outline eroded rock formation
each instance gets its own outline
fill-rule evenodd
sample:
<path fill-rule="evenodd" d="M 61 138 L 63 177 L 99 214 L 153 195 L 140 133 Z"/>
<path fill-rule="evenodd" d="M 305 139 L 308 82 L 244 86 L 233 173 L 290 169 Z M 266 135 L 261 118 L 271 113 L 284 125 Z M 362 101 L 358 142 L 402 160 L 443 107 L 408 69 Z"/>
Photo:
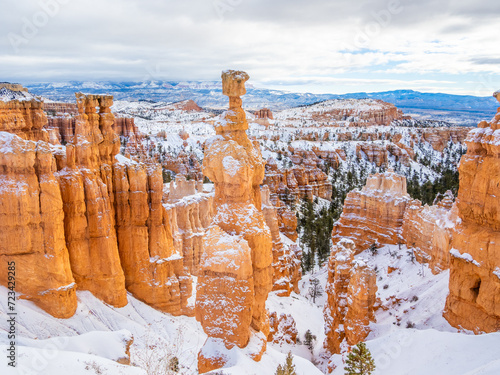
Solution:
<path fill-rule="evenodd" d="M 24 139 L 28 140 L 37 141 L 42 140 L 48 142 L 49 140 L 49 134 L 44 128 L 47 123 L 47 118 L 43 110 L 44 103 L 38 99 L 20 101 L 16 100 L 6 102 L 0 101 L 0 131 L 4 131 L 15 134 Z"/>
<path fill-rule="evenodd" d="M 417 200 L 413 200 L 407 205 L 403 221 L 402 232 L 402 236 L 408 248 L 413 251 L 417 261 L 420 263 L 427 263 L 434 275 L 448 268 L 450 263 L 449 254 L 452 236 L 452 231 L 458 220 L 456 205 L 452 207 L 453 203 L 451 192 L 448 192 L 444 198 L 432 206 L 422 206 L 421 202 Z"/>
<path fill-rule="evenodd" d="M 328 353 L 332 354 L 341 353 L 341 344 L 345 339 L 348 345 L 355 345 L 368 337 L 370 321 L 374 321 L 374 307 L 377 289 L 375 271 L 368 266 L 363 260 L 354 260 L 356 250 L 354 242 L 348 239 L 341 239 L 332 249 L 328 266 L 328 279 L 326 288 L 327 300 L 324 311 L 326 337 L 324 346 Z"/>
<path fill-rule="evenodd" d="M 0 178 L 5 188 L 0 191 L 0 209 L 9 219 L 2 222 L 5 248 L 1 248 L 0 258 L 3 263 L 13 259 L 21 265 L 18 279 L 22 285 L 18 290 L 24 298 L 29 298 L 54 316 L 67 318 L 73 314 L 76 308 L 75 288 L 89 290 L 96 296 L 111 305 L 121 307 L 127 304 L 126 288 L 138 298 L 159 309 L 173 314 L 188 313 L 187 300 L 191 293 L 191 279 L 184 267 L 181 247 L 175 245 L 172 230 L 177 222 L 163 205 L 163 180 L 160 165 L 138 163 L 119 155 L 120 141 L 113 129 L 114 117 L 111 113 L 112 97 L 77 94 L 78 115 L 75 119 L 70 141 L 66 146 L 51 146 L 44 141 L 43 129 L 47 122 L 42 110 L 43 105 L 27 106 L 27 102 L 8 102 L 4 119 L 5 127 L 14 133 L 2 133 L 3 144 L 0 159 L 2 168 Z M 0 279 L 1 284 L 6 285 L 6 279 Z M 39 142 L 27 140 L 32 138 Z"/>
<path fill-rule="evenodd" d="M 326 174 L 317 167 L 312 165 L 307 167 L 303 164 L 284 170 L 279 169 L 275 161 L 271 160 L 269 164 L 266 168 L 265 178 L 263 183 L 269 186 L 272 199 L 276 196 L 281 200 L 287 202 L 296 202 L 302 199 L 307 199 L 311 200 L 316 196 L 324 199 L 331 200 L 332 186 Z"/>
<path fill-rule="evenodd" d="M 391 170 L 387 172 L 371 175 L 362 190 L 355 189 L 348 194 L 344 202 L 343 212 L 338 222 L 333 226 L 332 239 L 334 244 L 346 237 L 354 241 L 358 252 L 365 250 L 373 244 L 394 244 L 403 243 L 401 232 L 405 210 L 410 198 L 406 191 L 406 181 L 405 177 L 398 175 Z"/>
<path fill-rule="evenodd" d="M 482 121 L 478 127 L 470 132 L 466 141 L 468 147 L 467 154 L 462 157 L 459 168 L 460 184 L 457 199 L 458 215 L 461 220 L 452 232 L 449 292 L 444 314 L 449 323 L 456 327 L 461 327 L 477 332 L 492 332 L 500 330 L 500 211 L 499 203 L 500 189 L 500 136 L 497 131 L 500 127 L 500 108 L 491 122 Z M 494 95 L 500 100 L 498 92 Z"/>
<path fill-rule="evenodd" d="M 291 314 L 281 313 L 279 317 L 276 312 L 269 313 L 270 325 L 270 332 L 268 337 L 268 341 L 277 344 L 281 345 L 286 344 L 296 344 L 298 332 L 296 328 L 296 323 Z"/>
<path fill-rule="evenodd" d="M 254 113 L 257 119 L 273 119 L 273 115 L 271 110 L 268 108 L 262 108 Z"/>
<path fill-rule="evenodd" d="M 64 226 L 63 199 L 54 173 L 56 169 L 55 162 L 50 145 L 42 141 L 37 143 L 25 140 L 16 135 L 0 131 L 0 216 L 0 265 L 4 271 L 0 272 L 0 284 L 8 286 L 8 262 L 15 262 L 16 291 L 26 298 L 32 300 L 49 313 L 58 318 L 67 318 L 73 315 L 77 306 L 74 278 L 71 272 L 69 257 L 65 239 Z"/>
<path fill-rule="evenodd" d="M 273 290 L 279 291 L 278 295 L 283 296 L 289 296 L 293 290 L 299 294 L 298 283 L 302 275 L 301 268 L 301 262 L 297 254 L 301 252 L 299 248 L 296 244 L 287 244 L 283 242 L 280 235 L 278 215 L 278 209 L 273 206 L 270 200 L 268 187 L 264 186 L 261 190 L 262 200 L 262 210 L 266 223 L 270 229 L 272 238 L 273 264 L 274 271 L 273 282 Z"/>
<path fill-rule="evenodd" d="M 246 93 L 244 83 L 249 78 L 246 73 L 237 71 L 226 71 L 222 73 L 223 94 L 229 97 L 229 109 L 215 125 L 217 135 L 207 146 L 204 161 L 204 173 L 215 185 L 215 195 L 214 199 L 215 211 L 211 225 L 205 236 L 197 287 L 196 308 L 196 316 L 209 337 L 198 355 L 198 369 L 202 373 L 221 367 L 225 361 L 223 352 L 216 356 L 208 355 L 208 348 L 218 341 L 228 350 L 235 346 L 245 348 L 251 339 L 258 341 L 251 346 L 259 348 L 252 357 L 258 361 L 266 347 L 267 336 L 269 332 L 269 322 L 265 307 L 267 296 L 272 287 L 272 241 L 271 234 L 261 211 L 261 199 L 260 188 L 264 175 L 264 165 L 258 144 L 250 142 L 246 133 L 248 128 L 240 96 Z"/>
<path fill-rule="evenodd" d="M 189 273 L 193 275 L 198 275 L 203 246 L 203 237 L 212 220 L 213 214 L 213 193 L 204 193 L 202 181 L 186 180 L 184 176 L 178 175 L 175 181 L 170 183 L 168 198 L 168 205 L 166 205 L 175 217 L 175 228 L 178 228 L 178 241 L 180 241 L 180 247 L 184 260 L 184 266 Z"/>

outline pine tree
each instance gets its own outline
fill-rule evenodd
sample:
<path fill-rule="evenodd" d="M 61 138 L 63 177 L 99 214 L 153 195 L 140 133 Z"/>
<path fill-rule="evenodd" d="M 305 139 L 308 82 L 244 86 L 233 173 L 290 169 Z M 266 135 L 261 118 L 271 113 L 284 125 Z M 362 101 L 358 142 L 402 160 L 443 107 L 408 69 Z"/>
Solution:
<path fill-rule="evenodd" d="M 354 346 L 351 353 L 349 353 L 344 370 L 345 370 L 345 375 L 370 375 L 375 369 L 375 364 L 370 352 L 365 343 L 361 342 Z"/>
<path fill-rule="evenodd" d="M 309 330 L 307 330 L 305 334 L 304 346 L 305 344 L 312 353 L 312 351 L 314 346 L 312 342 L 316 340 L 316 336 L 312 334 L 313 333 Z"/>
<path fill-rule="evenodd" d="M 286 361 L 284 365 L 279 365 L 276 371 L 275 375 L 297 375 L 296 371 L 295 370 L 295 366 L 293 363 L 293 357 L 290 351 L 287 356 Z"/>

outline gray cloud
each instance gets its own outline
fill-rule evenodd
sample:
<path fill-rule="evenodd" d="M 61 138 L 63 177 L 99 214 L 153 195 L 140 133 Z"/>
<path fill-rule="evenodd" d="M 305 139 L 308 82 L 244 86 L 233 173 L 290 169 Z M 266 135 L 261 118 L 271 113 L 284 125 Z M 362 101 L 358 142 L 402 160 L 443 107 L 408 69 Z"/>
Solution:
<path fill-rule="evenodd" d="M 34 1 L 0 0 L 0 4 L 5 11 L 0 13 L 0 62 L 4 76 L 0 80 L 63 80 L 72 79 L 101 80 L 140 80 L 147 76 L 156 79 L 218 79 L 220 70 L 230 67 L 248 69 L 255 80 L 274 82 L 294 78 L 305 85 L 314 84 L 307 76 L 332 76 L 349 72 L 391 69 L 401 75 L 415 73 L 427 64 L 420 51 L 433 51 L 430 63 L 435 63 L 435 52 L 446 54 L 447 61 L 458 61 L 463 64 L 453 70 L 474 70 L 481 66 L 492 70 L 491 63 L 496 58 L 494 48 L 488 49 L 496 36 L 493 30 L 488 35 L 485 26 L 499 24 L 500 4 L 497 0 L 472 1 L 398 0 L 335 0 L 186 0 L 182 1 L 162 0 L 38 0 Z M 30 37 L 25 37 L 26 22 L 35 23 L 45 3 L 66 2 Z M 14 49 L 11 44 L 12 34 L 26 39 Z M 463 56 L 471 46 L 481 46 L 472 56 Z M 339 51 L 358 51 L 358 56 Z M 438 70 L 446 64 L 435 64 Z"/>

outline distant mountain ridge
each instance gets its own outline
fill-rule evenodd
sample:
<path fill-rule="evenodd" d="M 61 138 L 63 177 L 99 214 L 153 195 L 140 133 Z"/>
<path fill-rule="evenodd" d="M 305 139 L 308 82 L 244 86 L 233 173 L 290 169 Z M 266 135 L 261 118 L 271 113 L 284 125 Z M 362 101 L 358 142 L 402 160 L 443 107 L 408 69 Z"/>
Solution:
<path fill-rule="evenodd" d="M 378 99 L 391 103 L 416 118 L 448 121 L 460 125 L 475 125 L 482 120 L 489 120 L 496 112 L 497 103 L 494 97 L 480 97 L 464 95 L 456 95 L 440 93 L 423 93 L 411 90 L 400 90 L 370 93 L 362 92 L 339 95 L 333 94 L 294 93 L 277 90 L 253 87 L 247 87 L 247 94 L 243 98 L 244 108 L 254 110 L 266 107 L 276 111 L 303 105 L 307 105 L 331 99 L 358 99 L 367 98 Z M 193 100 L 202 107 L 218 109 L 227 107 L 227 98 L 222 95 L 220 82 L 204 81 L 184 81 L 180 82 L 170 81 L 120 82 L 103 81 L 98 82 L 70 81 L 66 82 L 27 84 L 31 92 L 54 100 L 65 101 L 74 101 L 74 93 L 80 91 L 91 94 L 101 94 L 106 93 L 114 95 L 115 100 L 124 100 L 133 101 L 144 100 L 170 103 L 189 99 Z"/>

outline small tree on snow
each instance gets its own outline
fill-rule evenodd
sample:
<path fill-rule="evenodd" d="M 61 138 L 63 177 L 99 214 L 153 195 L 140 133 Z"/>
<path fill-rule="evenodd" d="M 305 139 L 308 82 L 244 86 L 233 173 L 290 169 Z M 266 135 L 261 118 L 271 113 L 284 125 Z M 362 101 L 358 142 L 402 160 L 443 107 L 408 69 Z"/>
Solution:
<path fill-rule="evenodd" d="M 312 353 L 313 347 L 313 341 L 317 340 L 316 339 L 316 336 L 312 334 L 313 333 L 309 330 L 307 330 L 305 334 L 305 338 L 304 343 Z"/>
<path fill-rule="evenodd" d="M 290 351 L 287 356 L 286 361 L 284 365 L 279 365 L 276 371 L 275 375 L 297 375 L 296 371 L 295 370 L 295 366 L 293 363 L 293 357 Z"/>
<path fill-rule="evenodd" d="M 345 375 L 370 375 L 375 369 L 375 364 L 370 352 L 365 343 L 361 342 L 354 346 L 351 353 L 349 353 L 344 370 L 345 370 Z"/>
<path fill-rule="evenodd" d="M 321 296 L 323 295 L 323 291 L 321 287 L 320 282 L 317 278 L 312 278 L 310 281 L 311 285 L 309 288 L 309 296 L 313 299 L 313 303 L 315 303 L 316 298 Z"/>

